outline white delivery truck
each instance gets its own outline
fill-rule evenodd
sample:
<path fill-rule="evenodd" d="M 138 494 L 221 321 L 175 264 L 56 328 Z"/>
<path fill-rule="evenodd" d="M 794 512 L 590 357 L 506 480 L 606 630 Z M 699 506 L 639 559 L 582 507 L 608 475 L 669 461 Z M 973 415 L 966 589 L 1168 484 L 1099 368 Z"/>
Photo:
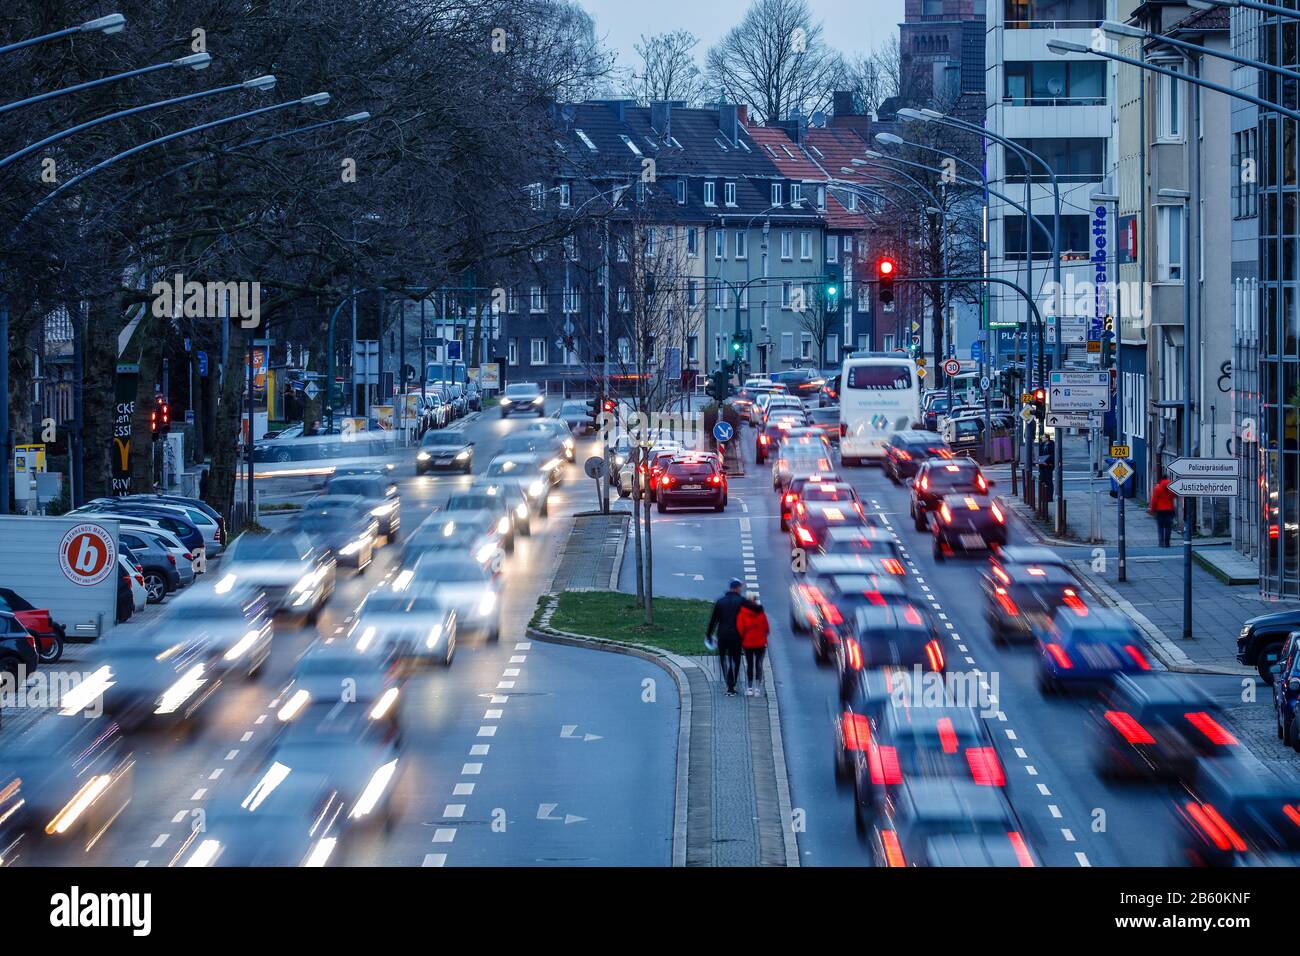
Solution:
<path fill-rule="evenodd" d="M 34 606 L 45 609 L 66 628 L 66 641 L 73 643 L 93 642 L 110 631 L 116 620 L 120 545 L 118 521 L 96 514 L 70 517 L 0 516 L 0 585 L 10 588 Z"/>

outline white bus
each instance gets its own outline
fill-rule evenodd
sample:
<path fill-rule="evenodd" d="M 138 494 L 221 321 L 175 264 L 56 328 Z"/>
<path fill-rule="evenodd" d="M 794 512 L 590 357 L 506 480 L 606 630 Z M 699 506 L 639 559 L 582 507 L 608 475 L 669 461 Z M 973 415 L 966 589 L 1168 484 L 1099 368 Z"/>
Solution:
<path fill-rule="evenodd" d="M 875 353 L 858 352 L 844 359 L 840 382 L 841 460 L 846 466 L 882 457 L 884 445 L 893 432 L 907 429 L 921 419 L 920 400 L 920 385 L 914 361 L 904 353 L 892 352 Z"/>

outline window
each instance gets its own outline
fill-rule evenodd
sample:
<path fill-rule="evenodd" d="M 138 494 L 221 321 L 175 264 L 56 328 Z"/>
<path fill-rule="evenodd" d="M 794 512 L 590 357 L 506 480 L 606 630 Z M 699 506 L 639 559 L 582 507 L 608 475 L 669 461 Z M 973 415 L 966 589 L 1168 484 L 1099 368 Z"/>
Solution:
<path fill-rule="evenodd" d="M 801 231 L 800 236 L 800 256 L 801 260 L 808 261 L 812 259 L 812 252 L 811 233 L 808 231 Z"/>
<path fill-rule="evenodd" d="M 846 253 L 852 253 L 853 249 L 853 238 L 847 235 L 843 237 L 843 251 Z"/>
<path fill-rule="evenodd" d="M 507 349 L 508 364 L 512 366 L 517 366 L 519 362 L 518 338 L 510 338 L 508 341 L 508 351 Z"/>
<path fill-rule="evenodd" d="M 535 365 L 543 365 L 547 363 L 547 344 L 545 338 L 532 338 L 530 341 L 530 364 Z"/>
<path fill-rule="evenodd" d="M 657 229 L 652 226 L 646 229 L 645 238 L 645 243 L 646 255 L 651 258 L 657 257 L 658 243 L 658 238 Z"/>
<path fill-rule="evenodd" d="M 793 207 L 799 207 L 802 203 L 802 188 L 800 184 L 792 183 L 790 187 L 790 202 Z"/>
<path fill-rule="evenodd" d="M 922 11 L 922 16 L 941 16 L 943 13 L 943 0 L 923 0 Z"/>
<path fill-rule="evenodd" d="M 782 184 L 778 183 L 773 183 L 771 186 L 771 206 L 778 206 L 782 205 Z"/>
<path fill-rule="evenodd" d="M 826 262 L 830 263 L 834 263 L 838 261 L 839 238 L 828 234 L 825 238 L 825 254 Z"/>
<path fill-rule="evenodd" d="M 816 194 L 817 198 L 817 207 L 823 211 L 826 207 L 826 190 L 824 186 L 818 186 Z"/>
<path fill-rule="evenodd" d="M 719 229 L 714 232 L 715 242 L 715 247 L 714 256 L 716 260 L 723 260 L 726 256 L 726 229 Z"/>
<path fill-rule="evenodd" d="M 724 201 L 727 206 L 736 206 L 736 183 L 728 181 L 724 185 Z"/>
<path fill-rule="evenodd" d="M 743 229 L 737 229 L 735 233 L 735 259 L 739 260 L 743 260 L 747 258 L 747 243 L 748 233 Z"/>
<path fill-rule="evenodd" d="M 699 284 L 697 279 L 692 278 L 687 280 L 687 289 L 688 299 L 687 304 L 691 307 L 696 307 L 699 302 Z"/>
<path fill-rule="evenodd" d="M 787 230 L 781 232 L 781 258 L 784 260 L 790 260 L 792 257 L 792 233 Z"/>
<path fill-rule="evenodd" d="M 1066 137 L 1042 137 L 1015 140 L 1018 144 L 1041 157 L 1047 163 L 1055 169 L 1061 182 L 1100 181 L 1104 176 L 1105 140 L 1100 138 Z M 1006 149 L 1007 177 L 1009 181 L 1023 181 L 1025 174 L 1024 164 L 1019 154 Z M 1046 182 L 1050 178 L 1036 162 L 1031 161 L 1031 181 Z"/>
<path fill-rule="evenodd" d="M 619 337 L 617 341 L 617 346 L 619 361 L 625 365 L 631 362 L 630 340 L 625 337 Z"/>
<path fill-rule="evenodd" d="M 792 296 L 793 283 L 787 280 L 782 282 L 781 289 L 781 309 L 790 309 Z"/>
<path fill-rule="evenodd" d="M 749 290 L 747 286 L 740 288 L 738 295 L 738 307 L 742 310 L 748 310 L 749 304 L 748 302 Z"/>
<path fill-rule="evenodd" d="M 840 357 L 839 335 L 831 333 L 827 335 L 825 343 L 825 353 L 824 360 L 828 363 L 837 363 Z"/>
<path fill-rule="evenodd" d="M 545 306 L 543 288 L 537 284 L 530 287 L 530 312 L 535 313 L 541 313 L 545 312 Z"/>
<path fill-rule="evenodd" d="M 1258 181 L 1258 132 L 1256 128 L 1251 128 L 1234 134 L 1234 141 L 1232 162 L 1233 168 L 1233 184 L 1232 193 L 1234 213 L 1234 218 L 1250 218 L 1258 215 L 1259 194 Z"/>
<path fill-rule="evenodd" d="M 895 341 L 895 335 L 891 333 L 882 335 L 882 350 L 893 352 L 896 348 Z M 866 350 L 865 336 L 861 336 L 859 342 L 859 349 Z"/>
<path fill-rule="evenodd" d="M 841 298 L 843 302 L 848 303 L 848 307 L 852 307 L 854 293 L 853 272 L 853 261 L 850 257 L 846 255 L 842 271 L 843 277 L 843 286 Z"/>
<path fill-rule="evenodd" d="M 564 236 L 564 242 L 565 258 L 569 261 L 577 261 L 577 253 L 575 236 Z"/>
<path fill-rule="evenodd" d="M 513 287 L 507 288 L 507 312 L 513 314 L 517 314 L 519 307 L 519 298 L 517 290 Z"/>
<path fill-rule="evenodd" d="M 1094 28 L 1106 15 L 1106 0 L 1004 0 L 1004 18 L 1007 29 L 1022 29 L 1055 25 L 1059 27 Z"/>
<path fill-rule="evenodd" d="M 704 184 L 704 203 L 707 207 L 716 205 L 716 184 L 712 181 L 706 181 Z"/>
<path fill-rule="evenodd" d="M 1105 64 L 1099 61 L 1085 60 L 1074 61 L 1056 60 L 1055 61 L 1007 62 L 1005 69 L 1005 82 L 1004 103 L 1016 106 L 1041 105 L 1051 106 L 1068 105 L 1105 105 L 1106 81 Z"/>
<path fill-rule="evenodd" d="M 698 360 L 698 339 L 693 336 L 688 338 L 686 342 L 687 348 L 687 359 L 688 363 L 696 363 Z"/>
<path fill-rule="evenodd" d="M 563 294 L 563 311 L 570 314 L 579 312 L 580 293 L 578 289 L 573 287 L 565 287 Z"/>
<path fill-rule="evenodd" d="M 615 239 L 616 253 L 616 259 L 620 262 L 628 262 L 628 251 L 626 242 L 622 237 Z"/>
<path fill-rule="evenodd" d="M 626 313 L 630 312 L 630 299 L 628 291 L 625 286 L 620 286 L 617 291 L 617 295 L 618 311 L 622 313 Z"/>
<path fill-rule="evenodd" d="M 1086 259 L 1090 254 L 1090 220 L 1088 215 L 1061 215 L 1061 242 L 1063 259 Z M 1025 235 L 1026 217 L 1020 215 L 1004 216 L 1004 258 L 1024 260 L 1026 248 Z M 1033 251 L 1035 261 L 1042 259 L 1050 259 L 1046 235 L 1050 235 L 1053 225 L 1051 217 L 1039 213 L 1036 217 L 1049 230 L 1046 234 L 1038 228 L 1034 228 Z"/>
<path fill-rule="evenodd" d="M 567 183 L 561 183 L 558 188 L 559 192 L 559 203 L 560 207 L 566 208 L 571 205 L 571 186 Z"/>
<path fill-rule="evenodd" d="M 1182 102 L 1184 81 L 1162 74 L 1158 74 L 1158 126 L 1157 135 L 1160 140 L 1182 140 L 1183 124 L 1182 117 L 1183 109 Z M 1156 61 L 1158 65 L 1181 73 L 1179 61 Z"/>
<path fill-rule="evenodd" d="M 699 232 L 698 227 L 688 227 L 686 231 L 686 238 L 687 256 L 693 258 L 699 257 Z"/>
<path fill-rule="evenodd" d="M 780 356 L 782 361 L 792 361 L 794 356 L 793 333 L 786 332 L 781 334 Z"/>
<path fill-rule="evenodd" d="M 678 204 L 685 204 L 687 195 L 686 181 L 683 179 L 678 179 L 676 182 L 676 195 Z"/>
<path fill-rule="evenodd" d="M 812 345 L 813 347 L 812 335 L 808 332 L 802 332 L 800 342 L 800 359 L 807 360 L 812 358 Z"/>
<path fill-rule="evenodd" d="M 1182 282 L 1184 254 L 1183 248 L 1184 240 L 1183 220 L 1184 208 L 1180 205 L 1157 206 L 1157 218 L 1158 232 L 1157 237 L 1158 281 L 1167 282 Z"/>
<path fill-rule="evenodd" d="M 530 205 L 532 209 L 542 209 L 544 202 L 544 189 L 541 183 L 529 184 L 528 188 Z"/>
<path fill-rule="evenodd" d="M 726 310 L 729 306 L 729 287 L 721 282 L 714 286 L 714 299 L 715 309 L 720 310 Z"/>

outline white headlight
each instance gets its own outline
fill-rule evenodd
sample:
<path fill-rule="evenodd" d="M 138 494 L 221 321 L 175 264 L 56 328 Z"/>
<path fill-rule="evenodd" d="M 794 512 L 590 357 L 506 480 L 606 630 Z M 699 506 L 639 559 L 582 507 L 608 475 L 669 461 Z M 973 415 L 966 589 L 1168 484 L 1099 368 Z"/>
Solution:
<path fill-rule="evenodd" d="M 222 847 L 220 841 L 213 839 L 204 839 L 183 866 L 188 867 L 205 867 L 211 864 L 216 858 Z"/>
<path fill-rule="evenodd" d="M 529 485 L 527 490 L 529 495 L 534 498 L 539 497 L 542 495 L 544 488 L 543 482 L 539 479 L 534 481 Z"/>
<path fill-rule="evenodd" d="M 507 405 L 512 404 L 512 399 L 504 397 L 500 400 L 502 405 Z"/>
<path fill-rule="evenodd" d="M 544 402 L 544 396 L 540 395 L 533 399 L 533 404 L 540 404 Z"/>
<path fill-rule="evenodd" d="M 566 448 L 572 450 L 575 446 L 575 441 L 571 438 L 565 438 L 563 441 Z"/>
<path fill-rule="evenodd" d="M 508 532 L 510 526 L 509 517 L 504 516 L 499 519 L 497 526 L 498 533 L 503 535 Z"/>
<path fill-rule="evenodd" d="M 258 639 L 260 632 L 256 630 L 249 630 L 239 641 L 226 652 L 224 659 L 231 662 L 238 660 L 244 654 L 255 644 Z"/>
<path fill-rule="evenodd" d="M 462 451 L 455 456 L 455 460 L 460 461 L 467 460 L 470 454 L 468 450 Z"/>
<path fill-rule="evenodd" d="M 477 612 L 481 617 L 491 613 L 495 605 L 496 597 L 495 593 L 491 591 L 487 591 L 481 599 L 477 608 Z"/>
<path fill-rule="evenodd" d="M 340 549 L 340 554 L 344 556 L 349 556 L 358 552 L 363 547 L 363 541 L 359 540 L 350 542 Z"/>
<path fill-rule="evenodd" d="M 476 560 L 481 564 L 486 564 L 492 557 L 495 552 L 495 546 L 490 543 L 486 543 L 479 548 L 475 553 Z"/>
<path fill-rule="evenodd" d="M 528 517 L 528 509 L 526 504 L 521 503 L 516 507 L 515 512 L 520 519 L 524 519 Z"/>
<path fill-rule="evenodd" d="M 204 668 L 202 664 L 197 664 L 184 674 L 159 698 L 155 714 L 163 715 L 173 713 L 201 687 L 207 681 L 203 678 Z"/>
<path fill-rule="evenodd" d="M 397 760 L 395 759 L 378 768 L 371 777 L 349 816 L 354 819 L 366 816 L 375 808 L 390 782 L 397 768 Z"/>
<path fill-rule="evenodd" d="M 435 624 L 430 630 L 426 639 L 426 645 L 429 649 L 435 647 L 442 635 L 442 628 L 441 624 Z"/>
<path fill-rule="evenodd" d="M 370 719 L 375 720 L 381 719 L 387 714 L 398 697 L 399 691 L 397 687 L 389 687 L 378 699 L 369 714 Z"/>
<path fill-rule="evenodd" d="M 389 503 L 383 505 L 377 506 L 371 511 L 371 515 L 377 517 L 383 517 L 390 513 L 393 509 L 393 505 Z"/>
<path fill-rule="evenodd" d="M 421 461 L 425 461 L 430 460 L 431 457 L 429 453 L 424 451 L 420 451 L 417 455 L 417 460 Z"/>

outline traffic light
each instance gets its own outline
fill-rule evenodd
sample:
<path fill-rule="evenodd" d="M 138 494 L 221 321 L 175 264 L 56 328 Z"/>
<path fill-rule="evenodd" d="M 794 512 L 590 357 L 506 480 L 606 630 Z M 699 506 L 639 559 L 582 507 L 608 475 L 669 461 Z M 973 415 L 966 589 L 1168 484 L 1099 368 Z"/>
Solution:
<path fill-rule="evenodd" d="M 602 408 L 605 413 L 612 414 L 616 411 L 616 401 L 612 398 L 606 397 L 602 403 Z"/>
<path fill-rule="evenodd" d="M 877 273 L 879 284 L 878 298 L 882 304 L 891 304 L 894 300 L 894 284 L 897 268 L 895 261 L 889 257 L 881 257 L 877 262 Z"/>
<path fill-rule="evenodd" d="M 710 382 L 707 390 L 708 394 L 720 404 L 725 401 L 728 395 L 728 372 L 723 369 L 718 369 L 713 372 L 710 377 Z"/>
<path fill-rule="evenodd" d="M 745 341 L 742 335 L 736 334 L 731 337 L 730 345 L 731 349 L 731 353 L 733 360 L 739 360 L 745 348 Z"/>
<path fill-rule="evenodd" d="M 168 401 L 161 395 L 156 395 L 154 405 L 150 413 L 150 431 L 152 440 L 156 440 L 163 434 L 169 430 L 170 420 L 170 411 Z"/>
<path fill-rule="evenodd" d="M 1104 321 L 1104 328 L 1101 338 L 1101 364 L 1103 368 L 1110 368 L 1115 362 L 1115 341 L 1116 337 L 1115 322 L 1113 316 L 1107 315 Z"/>
<path fill-rule="evenodd" d="M 840 301 L 843 289 L 843 276 L 842 269 L 838 266 L 827 266 L 827 273 L 824 278 L 823 286 L 825 311 L 829 313 L 838 312 L 840 307 Z"/>
<path fill-rule="evenodd" d="M 1039 387 L 1032 392 L 1032 404 L 1034 411 L 1034 416 L 1041 421 L 1045 419 L 1047 395 L 1045 388 Z"/>
<path fill-rule="evenodd" d="M 591 430 L 596 433 L 600 428 L 600 420 L 603 407 L 603 399 L 600 396 L 590 399 L 586 402 Z"/>

